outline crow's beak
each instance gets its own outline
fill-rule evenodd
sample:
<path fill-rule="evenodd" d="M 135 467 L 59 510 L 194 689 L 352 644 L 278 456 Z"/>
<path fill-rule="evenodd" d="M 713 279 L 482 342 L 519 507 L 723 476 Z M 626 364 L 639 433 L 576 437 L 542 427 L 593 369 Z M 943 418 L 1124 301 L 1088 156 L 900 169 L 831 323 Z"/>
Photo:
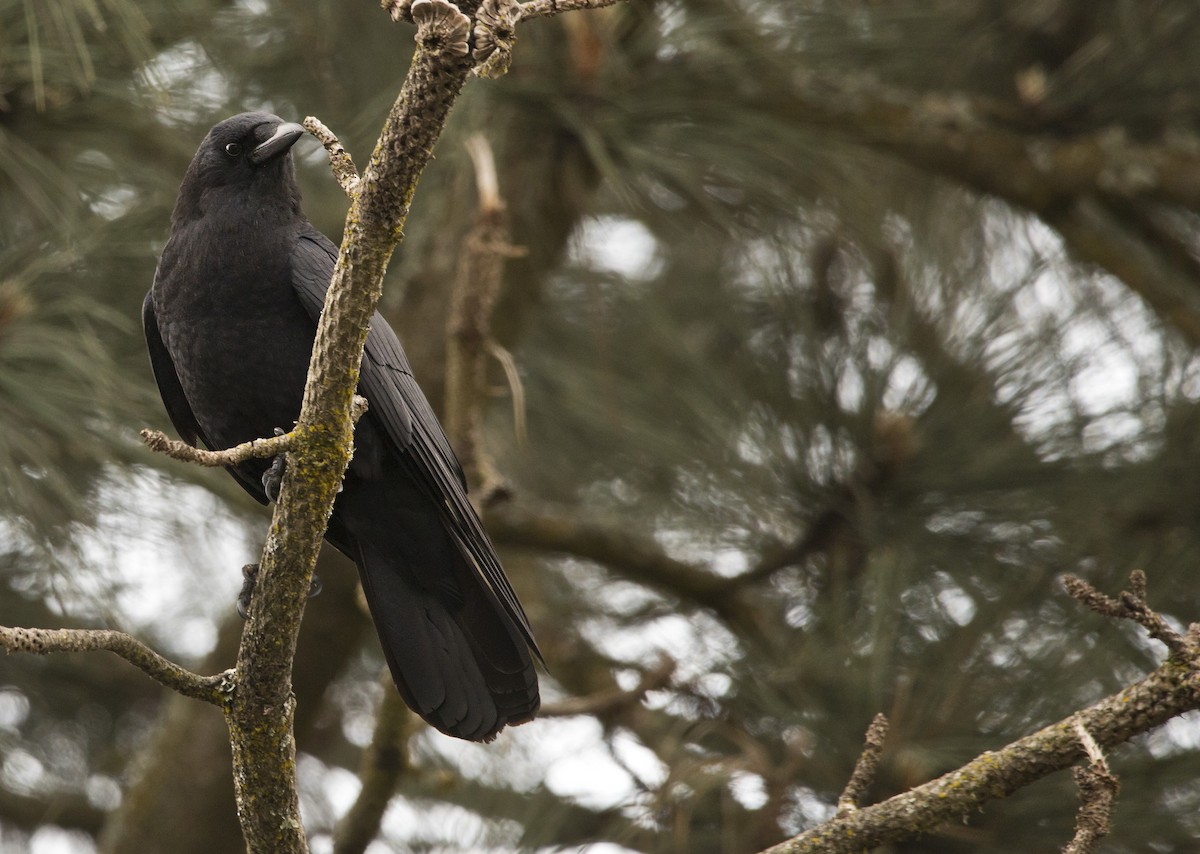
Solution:
<path fill-rule="evenodd" d="M 278 124 L 270 137 L 254 148 L 249 158 L 252 163 L 259 165 L 284 155 L 306 131 L 301 125 L 290 122 Z"/>

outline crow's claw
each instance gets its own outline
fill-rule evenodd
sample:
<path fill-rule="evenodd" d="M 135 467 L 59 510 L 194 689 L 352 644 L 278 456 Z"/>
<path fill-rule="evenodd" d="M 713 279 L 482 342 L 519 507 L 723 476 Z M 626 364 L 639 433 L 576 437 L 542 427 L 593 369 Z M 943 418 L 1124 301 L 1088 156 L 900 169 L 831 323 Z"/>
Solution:
<path fill-rule="evenodd" d="M 242 569 L 244 580 L 243 586 L 238 595 L 236 605 L 237 612 L 243 620 L 248 618 L 249 610 L 259 568 L 257 564 L 246 564 Z"/>
<path fill-rule="evenodd" d="M 244 620 L 248 618 L 251 601 L 255 587 L 259 568 L 258 564 L 247 564 L 242 569 L 244 580 L 243 586 L 237 598 L 236 607 L 239 616 Z M 323 584 L 319 577 L 314 574 L 311 579 L 308 598 L 312 599 L 322 592 Z"/>
<path fill-rule="evenodd" d="M 277 503 L 279 495 L 286 463 L 285 457 L 282 453 L 274 457 L 270 467 L 262 476 L 261 481 L 265 492 L 269 500 Z M 285 431 L 277 427 L 273 429 L 275 436 L 285 435 Z"/>

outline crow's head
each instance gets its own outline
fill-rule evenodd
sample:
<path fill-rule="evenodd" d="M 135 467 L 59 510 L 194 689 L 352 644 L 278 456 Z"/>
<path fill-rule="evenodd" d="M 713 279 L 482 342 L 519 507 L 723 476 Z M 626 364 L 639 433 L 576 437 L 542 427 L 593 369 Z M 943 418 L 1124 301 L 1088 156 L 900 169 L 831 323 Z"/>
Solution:
<path fill-rule="evenodd" d="M 173 219 L 177 221 L 205 214 L 209 208 L 232 203 L 254 207 L 280 203 L 295 211 L 299 209 L 299 196 L 290 151 L 292 146 L 305 132 L 302 126 L 266 112 L 247 112 L 225 119 L 211 129 L 199 147 L 185 175 Z"/>

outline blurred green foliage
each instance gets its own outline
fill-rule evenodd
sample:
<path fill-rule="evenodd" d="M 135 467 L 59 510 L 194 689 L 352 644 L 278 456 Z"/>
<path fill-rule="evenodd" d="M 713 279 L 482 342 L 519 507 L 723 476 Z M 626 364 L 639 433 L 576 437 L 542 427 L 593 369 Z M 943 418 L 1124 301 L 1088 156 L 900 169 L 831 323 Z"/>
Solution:
<path fill-rule="evenodd" d="M 529 253 L 511 264 L 495 333 L 518 361 L 528 405 L 528 441 L 516 442 L 506 391 L 490 410 L 488 442 L 522 509 L 579 519 L 721 578 L 750 621 L 733 621 L 643 572 L 636 550 L 599 560 L 585 549 L 506 549 L 505 557 L 547 656 L 547 701 L 629 685 L 665 651 L 679 662 L 672 684 L 636 706 L 590 720 L 534 722 L 483 751 L 422 735 L 384 832 L 412 849 L 574 847 L 599 840 L 647 851 L 754 851 L 829 816 L 876 711 L 893 724 L 874 798 L 916 785 L 1116 690 L 1153 666 L 1163 652 L 1132 628 L 1111 626 L 1064 597 L 1055 578 L 1068 570 L 1114 592 L 1135 567 L 1148 571 L 1151 602 L 1182 623 L 1199 617 L 1194 573 L 1200 553 L 1200 366 L 1193 347 L 1114 275 L 1074 259 L 1072 237 L 924 162 L 914 162 L 846 121 L 834 128 L 803 107 L 827 80 L 886 94 L 899 107 L 931 97 L 959 112 L 986 114 L 1037 146 L 1101 130 L 1154 147 L 1200 144 L 1200 9 L 1183 0 L 765 3 L 760 0 L 643 1 L 524 25 L 508 77 L 469 84 L 421 186 L 383 299 L 433 399 L 439 396 L 447 290 L 475 200 L 462 138 L 482 130 L 494 145 L 516 239 Z M 151 553 L 135 535 L 142 524 L 227 544 L 265 523 L 221 476 L 154 459 L 135 439 L 142 424 L 162 425 L 137 322 L 181 174 L 207 127 L 242 108 L 319 116 L 363 163 L 403 75 L 412 40 L 370 3 L 298 4 L 267 0 L 0 0 L 0 623 L 39 625 L 113 623 L 168 641 L 213 670 L 236 627 L 208 580 L 236 586 L 237 568 L 190 546 Z M 206 828 L 208 850 L 235 829 L 230 801 L 200 793 L 226 784 L 226 755 L 212 745 L 210 773 L 177 778 L 152 770 L 191 736 L 161 737 L 153 756 L 137 757 L 152 732 L 176 733 L 177 708 L 121 665 L 89 659 L 7 660 L 0 663 L 0 848 L 37 851 L 61 826 L 77 851 L 122 838 L 121 811 L 148 796 L 139 780 L 171 780 L 152 794 Z M 346 584 L 341 601 L 345 649 L 314 648 L 327 666 L 302 689 L 301 774 L 315 850 L 326 850 L 372 717 L 379 657 Z M 1197 724 L 1192 715 L 1113 753 L 1122 790 L 1107 851 L 1191 851 L 1198 835 Z M 898 851 L 1008 851 L 1059 846 L 1070 838 L 1077 796 L 1064 774 Z M 1130 206 L 1129 239 L 1195 254 L 1196 210 L 1159 201 Z M 301 143 L 298 161 L 310 219 L 335 237 L 346 206 L 317 146 Z M 183 591 L 171 612 L 201 627 L 191 647 L 132 601 L 148 586 Z M 182 831 L 159 850 L 185 851 Z"/>

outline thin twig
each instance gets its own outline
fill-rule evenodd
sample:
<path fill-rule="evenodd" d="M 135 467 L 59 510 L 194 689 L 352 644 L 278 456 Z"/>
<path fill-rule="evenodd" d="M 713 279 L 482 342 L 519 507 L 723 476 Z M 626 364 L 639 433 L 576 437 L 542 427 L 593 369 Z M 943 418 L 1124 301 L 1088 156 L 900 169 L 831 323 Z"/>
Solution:
<path fill-rule="evenodd" d="M 328 154 L 333 175 L 348 197 L 353 198 L 357 193 L 361 180 L 352 158 L 331 130 L 314 116 L 307 116 L 302 125 L 323 144 Z"/>
<path fill-rule="evenodd" d="M 1076 817 L 1076 831 L 1072 840 L 1063 850 L 1064 854 L 1094 854 L 1100 842 L 1111 831 L 1111 815 L 1120 786 L 1118 780 L 1111 772 L 1098 744 L 1081 722 L 1075 721 L 1075 729 L 1090 761 L 1089 766 L 1072 768 L 1072 774 L 1080 793 L 1081 805 Z"/>
<path fill-rule="evenodd" d="M 867 730 L 863 749 L 858 759 L 848 782 L 838 800 L 838 816 L 843 815 L 858 809 L 864 799 L 867 790 L 873 782 L 878 770 L 880 759 L 889 728 L 888 719 L 880 712 L 873 719 Z"/>
<path fill-rule="evenodd" d="M 185 696 L 221 706 L 232 688 L 232 671 L 206 677 L 194 673 L 168 660 L 129 634 L 111 630 L 53 629 L 0 627 L 0 646 L 8 653 L 23 653 L 43 655 L 54 652 L 111 651 L 135 666 L 159 683 Z"/>
<path fill-rule="evenodd" d="M 534 17 L 551 16 L 562 12 L 591 9 L 596 9 L 613 5 L 623 0 L 529 0 L 529 2 L 521 3 L 519 20 L 526 20 Z"/>
<path fill-rule="evenodd" d="M 1121 592 L 1117 598 L 1107 596 L 1076 576 L 1070 575 L 1064 576 L 1062 583 L 1067 593 L 1098 613 L 1109 617 L 1132 620 L 1145 628 L 1152 637 L 1162 642 L 1168 647 L 1171 656 L 1185 660 L 1196 655 L 1196 651 L 1179 632 L 1172 628 L 1162 616 L 1150 608 L 1146 601 L 1146 577 L 1142 570 L 1134 570 L 1130 577 L 1130 589 Z"/>
<path fill-rule="evenodd" d="M 288 433 L 269 438 L 258 438 L 225 450 L 213 451 L 202 449 L 169 437 L 160 431 L 144 429 L 139 432 L 143 442 L 152 450 L 182 461 L 211 467 L 237 465 L 250 459 L 274 457 L 289 450 L 294 443 L 294 433 Z"/>
<path fill-rule="evenodd" d="M 498 175 L 492 148 L 483 134 L 475 133 L 463 143 L 473 163 L 481 211 L 502 211 L 505 206 L 500 193 Z"/>
<path fill-rule="evenodd" d="M 509 351 L 493 339 L 488 338 L 488 351 L 502 366 L 508 383 L 512 400 L 514 431 L 518 445 L 523 446 L 527 437 L 526 405 L 524 387 L 517 368 L 515 360 Z"/>
<path fill-rule="evenodd" d="M 139 432 L 143 442 L 152 450 L 182 461 L 209 467 L 237 465 L 248 460 L 275 457 L 290 450 L 296 442 L 294 431 L 269 438 L 257 438 L 225 450 L 215 451 L 198 448 L 182 441 L 173 439 L 161 431 L 144 429 Z M 367 399 L 355 394 L 351 408 L 351 418 L 355 424 L 368 409 Z"/>

